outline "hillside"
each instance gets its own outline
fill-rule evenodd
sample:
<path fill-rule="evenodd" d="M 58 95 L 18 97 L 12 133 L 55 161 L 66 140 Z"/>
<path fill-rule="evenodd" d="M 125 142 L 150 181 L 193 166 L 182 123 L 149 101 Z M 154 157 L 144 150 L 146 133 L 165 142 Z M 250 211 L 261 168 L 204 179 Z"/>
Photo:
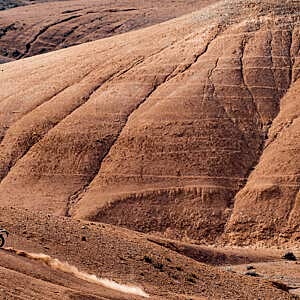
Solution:
<path fill-rule="evenodd" d="M 299 158 L 300 130 L 300 118 L 299 120 L 300 106 L 299 98 L 300 92 L 300 80 L 295 80 L 298 76 L 297 66 L 292 74 L 295 82 L 291 86 L 289 90 L 281 100 L 280 105 L 280 111 L 270 127 L 268 134 L 268 138 L 265 143 L 264 150 L 257 165 L 249 177 L 246 186 L 236 195 L 233 213 L 227 225 L 226 232 L 229 239 L 238 242 L 241 237 L 245 244 L 249 244 L 254 240 L 276 240 L 279 245 L 286 242 L 298 244 L 300 237 L 300 217 L 299 178 L 300 162 Z M 297 43 L 291 52 L 294 53 L 300 49 Z M 297 41 L 299 43 L 299 38 L 295 37 Z"/>
<path fill-rule="evenodd" d="M 137 286 L 142 288 L 150 295 L 150 299 L 195 299 L 255 299 L 259 297 L 263 299 L 270 299 L 274 297 L 278 299 L 293 299 L 288 293 L 281 290 L 265 280 L 236 274 L 208 266 L 174 252 L 149 241 L 145 235 L 108 225 L 98 223 L 78 221 L 70 218 L 57 217 L 45 214 L 41 212 L 37 213 L 26 210 L 14 209 L 0 209 L 1 224 L 14 234 L 8 239 L 8 246 L 34 253 L 43 253 L 67 262 L 82 271 L 102 277 L 108 278 L 124 284 Z M 23 299 L 70 299 L 129 299 L 146 299 L 140 297 L 111 290 L 77 278 L 59 269 L 52 269 L 44 263 L 42 259 L 30 259 L 26 257 L 15 255 L 12 251 L 1 249 L 0 272 L 4 276 L 0 294 L 4 293 L 10 299 L 18 299 L 18 295 Z"/>
<path fill-rule="evenodd" d="M 35 5 L 24 6 L 0 12 L 0 55 L 12 59 L 18 59 L 59 49 L 103 38 L 148 26 L 168 20 L 199 9 L 211 3 L 216 2 L 216 0 L 201 0 L 175 1 L 169 0 L 161 2 L 157 0 L 145 1 L 136 1 L 120 0 L 116 1 L 92 0 L 87 1 L 83 0 L 75 0 L 53 1 L 19 1 L 19 3 L 26 4 L 30 3 Z M 10 3 L 5 2 L 7 6 Z"/>
<path fill-rule="evenodd" d="M 222 2 L 185 16 L 143 29 L 2 65 L 0 76 L 1 87 L 0 92 L 0 199 L 1 205 L 38 210 L 53 214 L 112 224 L 144 232 L 159 233 L 167 237 L 210 243 L 220 242 L 246 244 L 267 241 L 271 244 L 281 244 L 286 242 L 299 245 L 299 103 L 299 3 L 292 1 L 235 1 Z"/>

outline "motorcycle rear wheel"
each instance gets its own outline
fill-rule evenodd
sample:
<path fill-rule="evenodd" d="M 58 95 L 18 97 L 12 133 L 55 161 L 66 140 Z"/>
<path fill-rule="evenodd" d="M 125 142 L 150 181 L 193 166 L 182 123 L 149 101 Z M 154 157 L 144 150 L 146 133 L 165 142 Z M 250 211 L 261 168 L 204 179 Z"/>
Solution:
<path fill-rule="evenodd" d="M 5 243 L 5 239 L 4 239 L 3 235 L 0 235 L 0 248 L 2 248 L 3 247 Z"/>

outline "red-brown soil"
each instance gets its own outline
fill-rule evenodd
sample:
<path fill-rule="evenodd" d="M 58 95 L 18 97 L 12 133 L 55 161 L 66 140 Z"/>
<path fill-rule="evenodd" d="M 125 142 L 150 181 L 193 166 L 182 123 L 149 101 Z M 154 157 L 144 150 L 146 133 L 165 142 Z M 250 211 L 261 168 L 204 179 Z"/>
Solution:
<path fill-rule="evenodd" d="M 34 5 L 20 7 L 0 12 L 0 55 L 14 59 L 18 59 L 59 49 L 86 42 L 91 41 L 159 23 L 178 16 L 195 11 L 211 3 L 216 2 L 216 0 L 203 0 L 199 1 L 191 0 L 186 1 L 178 0 L 174 1 L 170 0 L 161 1 L 155 0 L 148 1 L 130 0 L 107 1 L 101 0 L 74 0 L 70 1 L 35 1 L 30 3 L 39 3 Z"/>
<path fill-rule="evenodd" d="M 273 249 L 266 249 L 258 248 L 260 249 L 250 248 L 233 248 L 229 246 L 224 247 L 208 246 L 201 244 L 199 245 L 186 243 L 175 240 L 171 240 L 162 238 L 155 236 L 149 236 L 148 240 L 161 246 L 186 256 L 203 263 L 215 266 L 220 265 L 237 265 L 249 263 L 266 262 L 274 261 L 281 257 L 282 251 L 277 251 Z"/>
<path fill-rule="evenodd" d="M 289 261 L 281 259 L 272 262 L 256 263 L 253 264 L 228 266 L 224 269 L 240 274 L 244 274 L 248 272 L 247 268 L 251 267 L 251 272 L 255 272 L 260 278 L 263 278 L 273 283 L 273 285 L 290 292 L 293 296 L 294 295 L 300 296 L 300 269 L 299 262 Z M 298 250 L 298 258 L 300 252 Z"/>
<path fill-rule="evenodd" d="M 158 1 L 105 3 L 93 0 L 87 4 L 82 1 L 65 1 L 25 6 L 0 12 L 1 20 L 10 28 L 2 30 L 0 43 L 7 42 L 10 50 L 0 55 L 0 60 L 7 60 L 17 49 L 19 58 L 99 38 L 103 39 L 0 65 L 0 224 L 11 232 L 5 246 L 32 253 L 44 253 L 90 274 L 143 288 L 154 299 L 295 299 L 289 292 L 290 282 L 299 280 L 298 264 L 279 260 L 284 248 L 299 249 L 300 232 L 299 179 L 300 112 L 299 49 L 299 1 L 223 1 L 200 10 L 207 2 L 200 2 L 193 8 L 192 1 L 165 2 L 158 6 Z M 141 299 L 84 280 L 33 259 L 15 254 L 14 250 L 2 249 L 0 253 L 1 297 L 10 299 Z M 229 248 L 233 245 L 278 246 L 280 250 Z M 263 277 L 245 276 L 244 271 L 247 263 L 255 264 L 255 268 Z M 59 39 L 73 27 L 78 26 L 78 39 Z M 93 15 L 104 22 L 97 31 L 89 18 Z M 275 273 L 284 278 L 283 283 L 272 283 Z M 191 11 L 195 12 L 165 22 L 161 22 Z M 130 32 L 103 38 L 124 31 Z M 13 28 L 24 23 L 24 27 Z"/>
<path fill-rule="evenodd" d="M 145 289 L 152 299 L 268 299 L 274 298 L 279 299 L 292 299 L 289 294 L 273 286 L 267 281 L 236 274 L 203 264 L 160 246 L 149 241 L 145 235 L 136 233 L 109 225 L 90 222 L 85 222 L 63 217 L 57 217 L 39 212 L 32 212 L 25 210 L 4 208 L 0 210 L 1 224 L 13 233 L 7 241 L 7 246 L 35 253 L 44 253 L 76 266 L 81 270 L 102 277 L 106 277 L 121 283 L 137 285 Z M 5 250 L 0 250 L 1 254 L 0 263 L 0 271 L 7 277 L 1 285 L 3 292 L 15 299 L 19 296 L 30 299 L 48 299 L 52 297 L 59 300 L 62 295 L 67 299 L 96 299 L 101 296 L 105 299 L 141 299 L 134 296 L 120 294 L 75 278 L 58 270 L 53 270 L 39 262 L 16 256 Z"/>
<path fill-rule="evenodd" d="M 299 117 L 300 109 L 300 103 L 299 99 L 300 91 L 300 81 L 297 80 L 282 99 L 280 103 L 280 111 L 270 127 L 268 134 L 268 138 L 265 143 L 264 150 L 257 165 L 249 177 L 246 186 L 236 195 L 233 213 L 227 225 L 226 232 L 226 238 L 237 243 L 249 244 L 250 241 L 265 240 L 276 240 L 278 244 L 287 243 L 299 243 L 300 237 L 300 199 L 299 195 L 300 172 L 300 158 L 299 154 L 300 136 L 300 121 Z M 298 74 L 297 68 L 291 75 L 297 78 Z M 296 48 L 292 48 L 291 52 L 298 51 L 299 43 Z M 248 237 L 241 240 L 240 236 Z M 300 40 L 297 36 L 297 44 Z"/>
<path fill-rule="evenodd" d="M 7 253 L 3 250 L 1 250 L 0 266 L 0 272 L 2 280 L 0 294 L 1 299 L 94 299 L 92 300 L 101 299 L 143 299 L 140 297 L 128 296 L 128 295 L 116 292 L 85 281 L 69 275 L 64 272 L 57 270 L 53 270 L 42 263 Z"/>
<path fill-rule="evenodd" d="M 217 241 L 239 244 L 266 241 L 273 243 L 299 243 L 299 205 L 297 195 L 299 188 L 299 107 L 298 103 L 299 49 L 299 5 L 296 1 L 281 4 L 276 1 L 263 5 L 254 1 L 231 1 L 217 4 L 197 12 L 161 24 L 109 38 L 7 64 L 1 66 L 0 113 L 0 179 L 0 205 L 27 208 L 68 216 L 113 224 L 144 232 L 159 232 L 168 237 L 212 243 Z"/>

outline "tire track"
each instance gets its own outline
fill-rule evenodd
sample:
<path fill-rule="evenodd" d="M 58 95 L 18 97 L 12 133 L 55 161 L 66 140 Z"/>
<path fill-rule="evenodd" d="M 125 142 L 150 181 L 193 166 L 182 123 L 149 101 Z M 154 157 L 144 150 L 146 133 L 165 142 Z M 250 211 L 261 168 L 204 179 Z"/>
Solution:
<path fill-rule="evenodd" d="M 16 249 L 9 247 L 2 249 L 5 251 L 23 257 L 43 263 L 50 267 L 52 269 L 62 271 L 85 281 L 99 285 L 122 293 L 135 295 L 140 296 L 145 298 L 149 298 L 149 294 L 148 294 L 141 288 L 136 286 L 117 283 L 118 282 L 105 278 L 100 278 L 93 274 L 89 274 L 85 272 L 80 271 L 76 266 L 71 265 L 66 262 L 62 262 L 59 260 L 48 255 L 41 253 L 40 254 L 36 253 L 32 253 Z"/>

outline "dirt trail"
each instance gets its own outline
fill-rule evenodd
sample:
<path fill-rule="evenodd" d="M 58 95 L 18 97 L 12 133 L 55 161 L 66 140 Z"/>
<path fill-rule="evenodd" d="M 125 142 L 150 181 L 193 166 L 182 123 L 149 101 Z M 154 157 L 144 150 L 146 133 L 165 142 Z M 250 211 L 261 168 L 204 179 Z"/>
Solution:
<path fill-rule="evenodd" d="M 14 254 L 34 260 L 42 262 L 49 266 L 50 268 L 68 273 L 75 276 L 80 279 L 93 283 L 99 284 L 107 288 L 113 289 L 123 293 L 135 295 L 144 297 L 149 299 L 149 295 L 140 288 L 139 287 L 120 284 L 112 280 L 105 278 L 100 278 L 95 275 L 80 271 L 78 268 L 65 262 L 61 262 L 59 259 L 53 258 L 51 256 L 41 253 L 31 253 L 21 250 L 15 249 L 11 247 L 6 247 L 2 249 Z"/>

